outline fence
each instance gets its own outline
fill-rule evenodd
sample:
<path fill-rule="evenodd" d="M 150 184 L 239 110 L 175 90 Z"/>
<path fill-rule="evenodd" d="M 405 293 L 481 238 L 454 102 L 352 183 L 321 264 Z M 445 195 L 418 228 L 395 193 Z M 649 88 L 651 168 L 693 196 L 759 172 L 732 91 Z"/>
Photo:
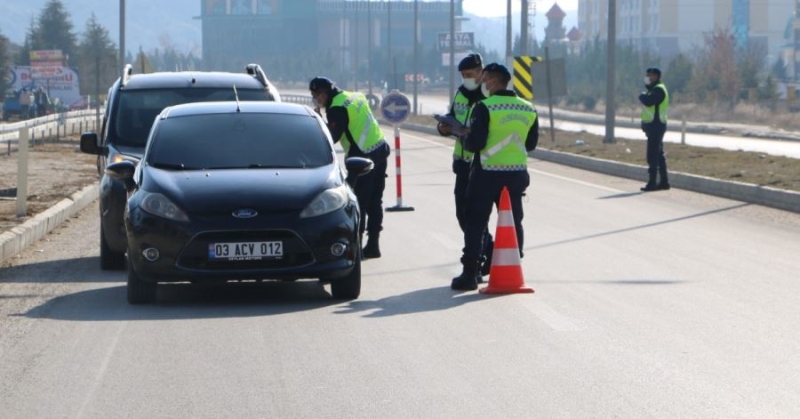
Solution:
<path fill-rule="evenodd" d="M 4 151 L 10 154 L 12 144 L 18 144 L 20 129 L 28 128 L 30 133 L 29 139 L 34 146 L 37 140 L 42 141 L 77 135 L 85 131 L 97 131 L 95 110 L 81 110 L 48 115 L 33 119 L 11 123 L 0 124 L 0 154 Z M 102 118 L 102 111 L 100 117 Z"/>

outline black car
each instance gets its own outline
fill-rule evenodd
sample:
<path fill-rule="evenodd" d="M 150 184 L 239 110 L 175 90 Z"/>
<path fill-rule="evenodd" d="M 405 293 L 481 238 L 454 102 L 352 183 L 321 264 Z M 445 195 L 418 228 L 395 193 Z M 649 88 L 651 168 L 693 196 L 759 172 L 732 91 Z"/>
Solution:
<path fill-rule="evenodd" d="M 261 102 L 186 103 L 165 109 L 154 123 L 143 158 L 138 165 L 128 161 L 111 164 L 105 171 L 125 185 L 129 192 L 125 215 L 128 254 L 128 301 L 134 304 L 154 301 L 157 282 L 191 282 L 243 280 L 292 280 L 312 278 L 330 282 L 333 298 L 357 299 L 361 286 L 361 246 L 358 232 L 359 208 L 347 177 L 365 174 L 372 168 L 372 161 L 360 157 L 346 160 L 347 172 L 338 164 L 330 134 L 319 116 L 308 107 L 294 104 Z"/>
<path fill-rule="evenodd" d="M 235 100 L 234 86 L 241 101 L 280 101 L 280 95 L 259 66 L 251 63 L 243 73 L 207 72 L 168 72 L 145 74 L 132 74 L 131 65 L 126 66 L 122 76 L 109 90 L 99 139 L 97 133 L 84 133 L 81 138 L 81 150 L 86 153 L 98 155 L 98 172 L 101 177 L 99 205 L 101 221 L 100 236 L 100 261 L 102 269 L 123 269 L 125 265 L 126 240 L 123 215 L 127 194 L 122 183 L 104 175 L 106 165 L 126 160 L 136 163 L 141 157 L 154 120 L 165 107 L 186 103 Z"/>

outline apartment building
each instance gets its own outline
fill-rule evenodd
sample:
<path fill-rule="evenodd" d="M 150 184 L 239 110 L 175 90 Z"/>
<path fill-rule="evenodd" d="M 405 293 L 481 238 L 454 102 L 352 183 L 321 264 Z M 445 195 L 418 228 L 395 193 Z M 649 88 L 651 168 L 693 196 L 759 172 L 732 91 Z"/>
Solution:
<path fill-rule="evenodd" d="M 617 0 L 617 38 L 619 42 L 625 42 L 658 52 L 663 58 L 668 59 L 680 52 L 690 52 L 694 47 L 703 45 L 705 35 L 717 28 L 730 29 L 739 45 L 760 44 L 767 48 L 768 60 L 773 63 L 779 57 L 786 42 L 784 34 L 787 23 L 794 16 L 795 0 Z M 578 16 L 579 28 L 587 41 L 599 37 L 602 41 L 608 38 L 608 0 L 579 0 Z"/>

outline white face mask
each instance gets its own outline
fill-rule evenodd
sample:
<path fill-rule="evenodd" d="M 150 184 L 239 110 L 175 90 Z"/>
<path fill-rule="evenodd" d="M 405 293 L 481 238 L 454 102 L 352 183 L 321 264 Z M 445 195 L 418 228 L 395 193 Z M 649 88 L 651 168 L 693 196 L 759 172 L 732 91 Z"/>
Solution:
<path fill-rule="evenodd" d="M 646 85 L 650 85 L 650 79 L 649 77 L 645 77 L 644 80 L 644 84 Z"/>
<path fill-rule="evenodd" d="M 463 78 L 463 86 L 468 90 L 472 91 L 477 90 L 480 86 L 474 78 Z"/>
<path fill-rule="evenodd" d="M 488 98 L 490 95 L 491 97 L 491 93 L 486 83 L 485 82 L 481 84 L 481 91 L 484 96 Z"/>

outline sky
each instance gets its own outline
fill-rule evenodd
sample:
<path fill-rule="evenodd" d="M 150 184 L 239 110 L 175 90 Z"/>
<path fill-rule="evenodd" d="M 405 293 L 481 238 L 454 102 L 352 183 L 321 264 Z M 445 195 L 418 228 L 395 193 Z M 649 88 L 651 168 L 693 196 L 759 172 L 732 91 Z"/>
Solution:
<path fill-rule="evenodd" d="M 507 8 L 507 1 L 503 0 L 464 0 L 464 10 L 479 16 L 488 17 L 493 17 L 506 16 Z M 536 3 L 536 8 L 537 14 L 542 14 L 548 11 L 556 1 L 552 0 L 529 0 L 529 3 Z M 557 2 L 562 9 L 566 11 L 578 9 L 578 0 L 559 0 Z M 518 12 L 521 6 L 521 0 L 512 0 L 512 5 L 513 11 Z"/>

